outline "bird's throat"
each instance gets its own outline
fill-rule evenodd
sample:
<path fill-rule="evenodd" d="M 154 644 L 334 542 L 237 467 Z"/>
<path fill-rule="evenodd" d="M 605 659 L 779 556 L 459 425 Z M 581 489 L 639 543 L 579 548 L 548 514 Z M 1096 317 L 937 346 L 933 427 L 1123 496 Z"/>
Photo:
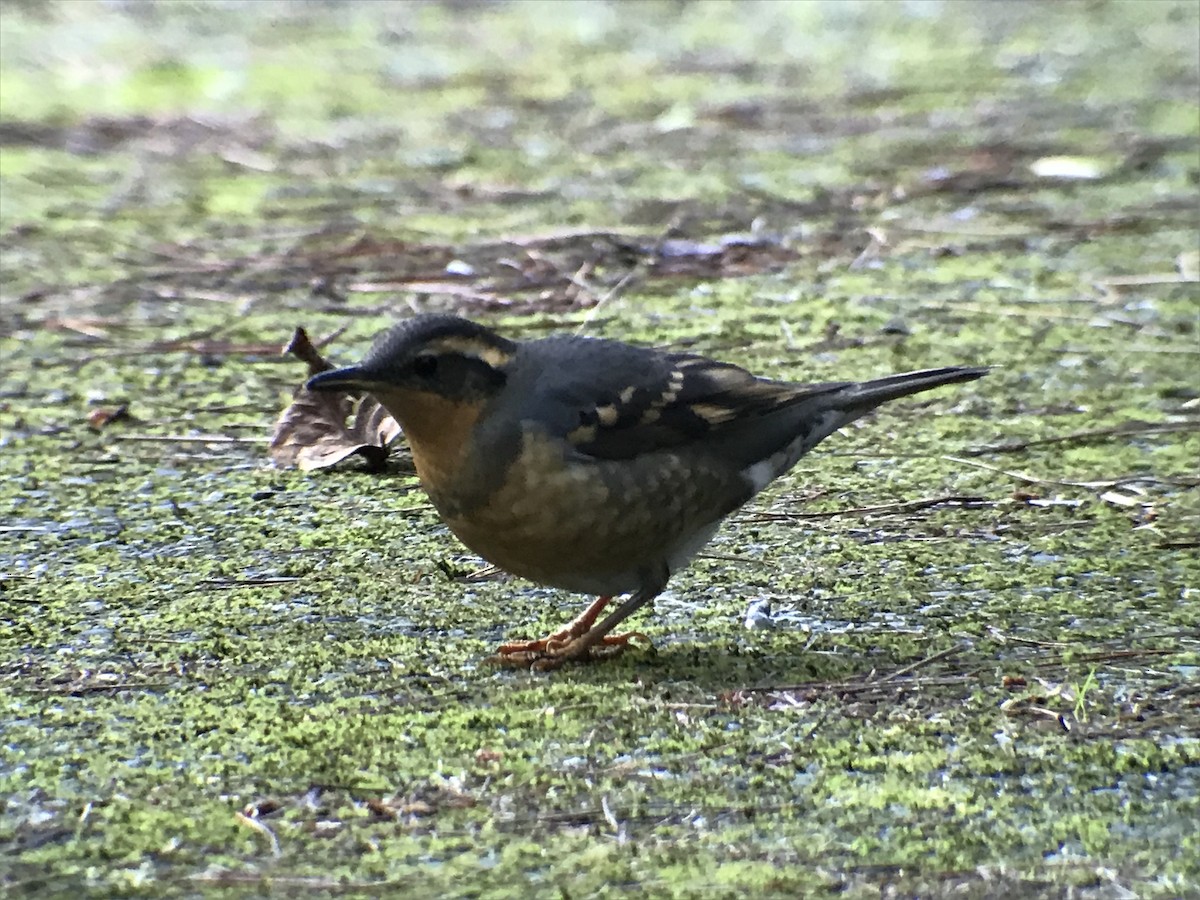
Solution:
<path fill-rule="evenodd" d="M 439 495 L 453 494 L 471 446 L 472 431 L 481 413 L 481 407 L 477 404 L 454 402 L 433 393 L 409 390 L 380 390 L 373 393 L 400 425 L 412 452 L 416 468 L 423 485 L 437 504 Z"/>

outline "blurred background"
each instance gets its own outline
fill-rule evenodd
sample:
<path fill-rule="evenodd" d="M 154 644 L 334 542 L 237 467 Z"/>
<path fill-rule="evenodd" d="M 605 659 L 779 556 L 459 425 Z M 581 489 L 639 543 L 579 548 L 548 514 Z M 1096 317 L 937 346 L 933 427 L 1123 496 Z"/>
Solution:
<path fill-rule="evenodd" d="M 6 2 L 0 5 L 0 895 L 235 896 L 679 897 L 1178 897 L 1198 894 L 1200 805 L 1199 347 L 1200 5 L 1195 0 L 771 2 Z M 454 543 L 419 489 L 400 440 L 381 474 L 353 459 L 318 473 L 269 464 L 266 442 L 308 367 L 281 349 L 301 326 L 329 360 L 352 362 L 398 316 L 453 309 L 521 338 L 568 330 L 696 350 L 781 379 L 823 382 L 947 364 L 995 364 L 984 380 L 901 404 L 833 438 L 732 521 L 636 625 L 657 647 L 542 678 L 481 665 L 498 641 L 543 633 L 582 608 L 582 599 L 500 577 Z"/>

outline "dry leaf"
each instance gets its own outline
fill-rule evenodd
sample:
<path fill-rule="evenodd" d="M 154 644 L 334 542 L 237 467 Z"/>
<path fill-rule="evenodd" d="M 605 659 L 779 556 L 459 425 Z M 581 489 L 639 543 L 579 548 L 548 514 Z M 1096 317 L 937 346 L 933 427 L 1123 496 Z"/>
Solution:
<path fill-rule="evenodd" d="M 269 447 L 270 458 L 279 466 L 296 466 L 305 471 L 331 466 L 356 453 L 363 456 L 372 470 L 382 470 L 387 457 L 388 445 L 400 435 L 399 425 L 372 395 L 366 394 L 360 397 L 344 392 L 310 392 L 301 385 L 295 392 L 292 403 L 284 410 L 276 424 Z M 333 368 L 312 344 L 304 328 L 297 328 L 290 342 L 283 350 L 307 363 L 310 376 Z"/>
<path fill-rule="evenodd" d="M 126 404 L 115 407 L 108 407 L 98 408 L 90 412 L 87 417 L 88 428 L 98 432 L 113 423 L 134 421 Z"/>

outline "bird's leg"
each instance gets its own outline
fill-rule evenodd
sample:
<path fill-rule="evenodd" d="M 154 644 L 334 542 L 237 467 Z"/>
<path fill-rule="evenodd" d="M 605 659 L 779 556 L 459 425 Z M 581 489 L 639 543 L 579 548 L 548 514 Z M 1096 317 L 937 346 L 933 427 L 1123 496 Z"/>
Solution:
<path fill-rule="evenodd" d="M 563 630 L 541 641 L 504 644 L 490 661 L 506 665 L 529 668 L 541 671 L 557 669 L 564 663 L 572 660 L 601 659 L 617 655 L 623 651 L 632 638 L 640 638 L 649 642 L 645 635 L 636 632 L 609 634 L 615 627 L 653 600 L 665 586 L 669 574 L 664 567 L 662 573 L 646 579 L 643 587 L 631 595 L 597 625 L 593 623 L 611 601 L 610 597 L 600 598 Z"/>
<path fill-rule="evenodd" d="M 527 667 L 544 657 L 552 657 L 582 637 L 595 630 L 595 621 L 610 603 L 613 598 L 607 596 L 596 599 L 580 616 L 558 631 L 542 639 L 504 643 L 490 660 L 502 664 Z M 602 652 L 598 655 L 608 655 L 620 652 L 631 638 L 645 636 L 635 633 L 612 635 L 607 634 L 609 626 L 599 640 L 590 646 L 598 645 L 613 649 L 608 653 Z"/>
<path fill-rule="evenodd" d="M 615 627 L 649 603 L 661 592 L 662 586 L 639 589 L 600 622 L 562 646 L 549 650 L 529 663 L 530 668 L 540 671 L 547 671 L 559 668 L 567 661 L 610 657 L 622 652 L 631 638 L 638 637 L 648 640 L 644 635 L 634 632 L 613 635 L 609 634 Z"/>
<path fill-rule="evenodd" d="M 611 601 L 611 597 L 600 597 L 580 616 L 559 632 L 541 641 L 522 642 L 503 645 L 490 661 L 501 664 L 547 671 L 559 668 L 565 661 L 607 658 L 621 653 L 631 639 L 637 637 L 649 642 L 645 635 L 636 632 L 609 635 L 615 627 L 649 603 L 665 588 L 670 573 L 665 564 L 641 573 L 642 586 L 597 624 L 595 620 Z"/>

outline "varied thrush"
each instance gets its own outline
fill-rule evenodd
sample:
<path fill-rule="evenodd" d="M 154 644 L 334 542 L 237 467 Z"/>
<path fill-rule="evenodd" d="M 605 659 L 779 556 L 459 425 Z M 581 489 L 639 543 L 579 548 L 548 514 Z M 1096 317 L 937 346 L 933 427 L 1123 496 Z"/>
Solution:
<path fill-rule="evenodd" d="M 632 635 L 611 635 L 616 626 L 656 597 L 670 578 L 708 542 L 724 518 L 789 469 L 821 440 L 883 403 L 943 385 L 974 380 L 988 372 L 984 367 L 949 367 L 889 376 L 860 383 L 791 384 L 759 378 L 739 367 L 691 354 L 656 350 L 599 338 L 556 336 L 522 342 L 512 341 L 477 323 L 449 315 L 423 315 L 406 320 L 380 335 L 361 364 L 320 373 L 306 383 L 310 391 L 366 391 L 375 396 L 400 424 L 410 446 L 420 480 L 441 516 L 466 546 L 504 570 L 542 584 L 601 597 L 566 628 L 542 640 L 502 645 L 495 660 L 548 670 L 568 661 L 618 653 Z M 596 624 L 613 595 L 631 595 Z"/>

